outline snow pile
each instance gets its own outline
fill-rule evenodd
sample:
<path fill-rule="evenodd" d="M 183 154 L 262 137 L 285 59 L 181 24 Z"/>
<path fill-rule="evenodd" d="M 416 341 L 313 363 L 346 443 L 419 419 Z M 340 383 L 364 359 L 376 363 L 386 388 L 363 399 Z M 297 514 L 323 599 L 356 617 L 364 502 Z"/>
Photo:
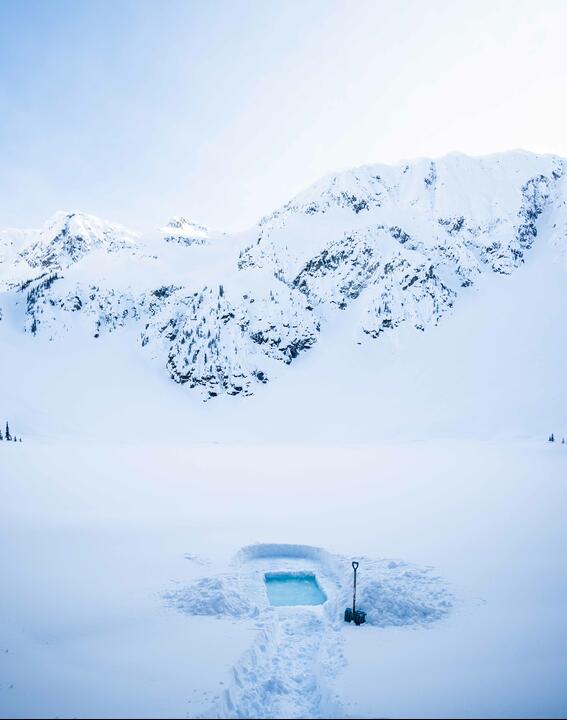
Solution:
<path fill-rule="evenodd" d="M 404 562 L 382 561 L 367 567 L 367 561 L 363 561 L 362 571 L 359 577 L 359 588 L 357 596 L 357 607 L 367 613 L 367 623 L 378 627 L 401 626 L 429 623 L 443 618 L 452 609 L 453 601 L 445 582 L 439 577 L 434 575 L 430 569 L 422 569 Z M 346 588 L 343 596 L 347 605 L 351 604 L 351 597 Z"/>
<path fill-rule="evenodd" d="M 328 598 L 324 605 L 325 615 L 333 627 L 340 627 L 344 608 L 352 605 L 352 570 L 350 560 L 317 547 L 285 544 L 256 544 L 244 548 L 237 553 L 234 563 L 236 573 L 213 577 L 204 577 L 191 586 L 164 595 L 169 605 L 189 615 L 210 615 L 243 618 L 272 612 L 264 588 L 264 572 L 283 572 L 287 575 L 310 573 L 316 576 Z M 433 573 L 432 568 L 422 568 L 402 561 L 362 558 L 358 574 L 357 608 L 366 611 L 368 624 L 378 627 L 403 626 L 428 623 L 442 619 L 453 607 L 453 598 L 444 580 Z"/>
<path fill-rule="evenodd" d="M 340 557 L 332 554 L 323 548 L 308 545 L 281 543 L 256 543 L 243 548 L 236 554 L 235 565 L 241 565 L 260 560 L 273 561 L 279 559 L 308 560 L 323 567 L 333 575 L 340 569 Z"/>
<path fill-rule="evenodd" d="M 453 595 L 444 579 L 436 574 L 432 568 L 425 568 L 399 560 L 376 559 L 361 557 L 357 577 L 357 608 L 367 613 L 366 622 L 371 625 L 382 628 L 426 624 L 442 619 L 451 611 L 454 601 Z M 334 555 L 332 565 L 337 585 L 335 593 L 330 597 L 327 612 L 334 618 L 341 618 L 345 607 L 352 607 L 353 573 L 350 559 Z"/>
<path fill-rule="evenodd" d="M 237 579 L 233 576 L 225 576 L 216 578 L 206 577 L 201 579 L 191 586 L 164 594 L 164 598 L 168 605 L 177 609 L 186 614 L 195 615 L 241 618 L 252 617 L 256 615 L 258 611 L 256 607 L 252 606 L 238 591 Z"/>

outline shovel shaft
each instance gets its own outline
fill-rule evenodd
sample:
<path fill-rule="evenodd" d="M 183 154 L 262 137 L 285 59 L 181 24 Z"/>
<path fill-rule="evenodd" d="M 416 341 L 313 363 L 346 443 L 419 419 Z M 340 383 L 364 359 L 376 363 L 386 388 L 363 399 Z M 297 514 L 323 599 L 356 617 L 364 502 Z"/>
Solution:
<path fill-rule="evenodd" d="M 353 599 L 353 607 L 352 605 L 353 611 L 353 615 L 356 609 L 355 603 L 356 605 L 356 580 L 357 570 L 355 566 L 354 571 L 354 578 Z"/>

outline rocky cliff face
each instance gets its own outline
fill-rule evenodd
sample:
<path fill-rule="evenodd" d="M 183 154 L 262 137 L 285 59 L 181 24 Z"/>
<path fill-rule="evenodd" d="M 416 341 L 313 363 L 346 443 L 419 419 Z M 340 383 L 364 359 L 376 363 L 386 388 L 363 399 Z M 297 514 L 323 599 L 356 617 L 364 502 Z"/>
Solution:
<path fill-rule="evenodd" d="M 526 261 L 537 236 L 563 246 L 567 229 L 566 161 L 552 156 L 536 156 L 521 152 L 476 159 L 454 154 L 437 161 L 423 160 L 391 167 L 374 165 L 327 177 L 258 223 L 250 232 L 233 237 L 213 233 L 182 218 L 174 218 L 158 234 L 148 255 L 143 240 L 125 229 L 79 213 L 58 214 L 40 231 L 0 232 L 0 284 L 3 306 L 13 303 L 24 308 L 23 331 L 53 337 L 80 324 L 94 339 L 129 325 L 138 327 L 139 341 L 160 361 L 174 381 L 200 390 L 205 398 L 225 394 L 249 394 L 315 344 L 335 313 L 347 313 L 356 305 L 352 320 L 357 338 L 377 339 L 406 323 L 423 332 L 458 305 L 459 297 L 484 273 L 510 274 Z"/>

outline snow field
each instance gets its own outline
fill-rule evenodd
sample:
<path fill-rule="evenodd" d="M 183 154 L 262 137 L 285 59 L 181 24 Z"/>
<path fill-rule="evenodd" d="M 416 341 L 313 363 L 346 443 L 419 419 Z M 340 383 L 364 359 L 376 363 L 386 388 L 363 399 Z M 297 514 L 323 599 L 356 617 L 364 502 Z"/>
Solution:
<path fill-rule="evenodd" d="M 0 604 L 0 704 L 2 716 L 173 717 L 255 716 L 257 707 L 273 717 L 334 714 L 341 717 L 564 716 L 567 705 L 564 682 L 567 624 L 563 613 L 567 581 L 564 562 L 567 455 L 564 446 L 532 441 L 444 441 L 366 446 L 126 446 L 29 443 L 3 449 L 0 490 L 0 564 L 3 586 Z M 268 608 L 261 577 L 266 568 L 314 571 L 330 601 L 314 608 Z M 360 629 L 342 622 L 343 607 L 350 603 L 351 557 L 360 559 L 360 605 L 368 610 L 380 582 L 381 614 Z M 192 615 L 163 600 L 167 593 L 181 596 L 206 577 L 215 615 Z M 252 608 L 249 617 L 215 604 L 224 594 L 214 582 L 225 579 Z M 443 609 L 440 619 L 397 626 L 394 620 L 425 606 Z M 282 544 L 302 546 L 300 558 L 277 557 L 272 549 Z M 271 543 L 268 558 L 256 554 Z"/>

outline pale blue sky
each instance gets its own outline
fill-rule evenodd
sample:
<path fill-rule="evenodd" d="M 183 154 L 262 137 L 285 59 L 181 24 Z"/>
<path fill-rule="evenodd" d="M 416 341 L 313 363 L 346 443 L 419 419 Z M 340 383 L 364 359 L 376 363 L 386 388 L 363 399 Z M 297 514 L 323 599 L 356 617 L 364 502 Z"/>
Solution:
<path fill-rule="evenodd" d="M 0 226 L 37 226 L 58 209 L 80 209 L 143 231 L 161 224 L 175 213 L 218 228 L 242 229 L 326 172 L 367 162 L 390 161 L 457 150 L 477 154 L 519 147 L 567 155 L 567 119 L 565 42 L 567 3 L 562 0 L 468 2 L 407 0 L 394 1 L 272 0 L 183 1 L 169 0 L 0 0 Z"/>

